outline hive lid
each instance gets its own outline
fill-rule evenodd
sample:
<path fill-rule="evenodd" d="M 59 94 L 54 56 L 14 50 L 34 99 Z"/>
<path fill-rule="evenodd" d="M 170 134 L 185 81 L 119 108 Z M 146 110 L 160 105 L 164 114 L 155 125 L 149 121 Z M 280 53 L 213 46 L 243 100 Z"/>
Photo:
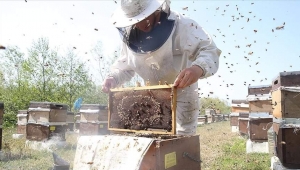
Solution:
<path fill-rule="evenodd" d="M 46 111 L 50 109 L 65 110 L 69 109 L 68 108 L 68 105 L 59 103 L 43 102 L 30 102 L 28 111 L 33 111 L 31 110 L 40 111 Z"/>
<path fill-rule="evenodd" d="M 273 116 L 268 113 L 270 112 L 256 112 L 254 113 L 249 113 L 249 117 L 250 119 L 257 118 L 272 118 Z"/>
<path fill-rule="evenodd" d="M 237 112 L 233 112 L 228 115 L 232 116 L 239 116 L 239 113 Z"/>
<path fill-rule="evenodd" d="M 95 104 L 82 104 L 80 110 L 107 110 L 108 108 L 108 106 L 107 105 Z"/>
<path fill-rule="evenodd" d="M 169 85 L 165 85 L 149 86 L 141 87 L 121 88 L 111 89 L 109 96 L 109 130 L 120 131 L 124 131 L 138 133 L 146 133 L 169 134 L 176 134 L 176 102 L 177 92 L 175 87 L 171 84 Z"/>
<path fill-rule="evenodd" d="M 153 143 L 154 139 L 150 138 L 140 137 L 122 136 L 112 135 L 101 135 L 97 136 L 81 136 L 78 141 L 76 152 L 74 160 L 74 169 L 107 169 L 109 166 L 109 169 L 130 169 L 134 170 L 139 168 L 145 155 L 152 143 Z"/>
<path fill-rule="evenodd" d="M 263 94 L 249 95 L 247 96 L 247 100 L 250 101 L 260 101 L 265 100 L 263 101 L 268 100 L 272 100 L 271 94 L 270 93 L 268 94 Z"/>

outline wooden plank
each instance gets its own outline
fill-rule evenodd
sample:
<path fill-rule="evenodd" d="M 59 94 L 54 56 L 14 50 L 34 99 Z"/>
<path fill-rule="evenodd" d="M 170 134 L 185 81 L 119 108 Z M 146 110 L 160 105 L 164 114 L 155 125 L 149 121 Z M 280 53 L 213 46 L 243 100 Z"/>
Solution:
<path fill-rule="evenodd" d="M 118 88 L 110 89 L 110 92 L 125 91 L 131 91 L 140 90 L 159 89 L 163 89 L 168 88 L 166 89 L 173 88 L 174 88 L 173 84 L 169 84 L 167 85 L 158 85 L 150 86 L 134 87 Z"/>

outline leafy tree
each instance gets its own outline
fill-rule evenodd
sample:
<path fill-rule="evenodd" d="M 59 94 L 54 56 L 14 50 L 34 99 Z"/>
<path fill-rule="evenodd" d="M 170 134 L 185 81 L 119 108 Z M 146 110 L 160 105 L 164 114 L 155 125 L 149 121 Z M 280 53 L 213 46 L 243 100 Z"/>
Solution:
<path fill-rule="evenodd" d="M 200 101 L 200 114 L 205 114 L 205 109 L 209 109 L 220 110 L 220 113 L 229 113 L 230 111 L 230 107 L 226 101 L 224 100 L 222 100 L 218 98 L 214 98 L 208 97 L 210 98 L 201 98 Z"/>

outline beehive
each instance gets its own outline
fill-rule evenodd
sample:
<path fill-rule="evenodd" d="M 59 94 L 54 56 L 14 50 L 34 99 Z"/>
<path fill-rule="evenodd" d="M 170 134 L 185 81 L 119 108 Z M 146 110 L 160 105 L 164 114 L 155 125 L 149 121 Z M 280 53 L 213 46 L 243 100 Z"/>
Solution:
<path fill-rule="evenodd" d="M 238 123 L 239 113 L 232 113 L 228 116 L 230 116 L 230 126 L 238 126 Z"/>
<path fill-rule="evenodd" d="M 287 87 L 299 87 L 300 85 L 300 71 L 295 71 L 291 72 L 283 72 L 279 73 L 279 74 L 272 82 L 272 89 L 273 91 L 278 89 L 278 88 L 282 86 Z"/>
<path fill-rule="evenodd" d="M 65 141 L 66 122 L 68 106 L 63 104 L 46 102 L 30 102 L 30 104 L 28 110 L 28 121 L 26 127 L 26 139 L 36 141 L 43 141 L 54 138 L 58 140 Z"/>
<path fill-rule="evenodd" d="M 64 123 L 66 122 L 67 114 L 67 110 L 68 106 L 64 104 L 55 103 L 45 102 L 30 102 L 29 108 L 28 111 L 28 123 L 32 123 L 43 124 L 51 122 Z"/>
<path fill-rule="evenodd" d="M 66 139 L 65 140 L 66 125 L 50 125 L 36 124 L 28 123 L 26 127 L 26 139 L 32 141 L 46 141 L 50 139 L 53 139 L 61 141 L 65 141 Z"/>
<path fill-rule="evenodd" d="M 272 114 L 272 107 L 271 102 L 272 100 L 270 91 L 272 86 L 270 85 L 264 85 L 260 86 L 249 86 L 248 89 L 248 93 L 247 100 L 249 103 L 249 112 L 267 112 L 270 114 Z"/>
<path fill-rule="evenodd" d="M 169 134 L 176 134 L 176 88 L 171 85 L 158 85 L 156 86 L 135 87 L 129 88 L 121 88 L 111 89 L 111 92 L 109 94 L 109 129 L 115 131 L 146 133 Z"/>
<path fill-rule="evenodd" d="M 277 118 L 300 118 L 300 87 L 281 87 L 273 91 L 272 92 L 272 104 L 274 109 L 273 110 L 273 116 Z"/>
<path fill-rule="evenodd" d="M 300 141 L 300 123 L 299 119 L 294 118 L 278 119 L 274 118 L 273 121 L 273 128 L 276 134 L 276 150 L 277 156 L 284 167 L 292 169 L 299 169 L 300 167 L 300 149 L 299 145 Z"/>
<path fill-rule="evenodd" d="M 198 124 L 207 124 L 208 122 L 207 115 L 202 115 L 198 116 Z"/>
<path fill-rule="evenodd" d="M 231 112 L 234 113 L 245 112 L 249 112 L 249 105 L 248 101 L 244 100 L 232 100 L 231 107 Z"/>
<path fill-rule="evenodd" d="M 77 146 L 73 169 L 105 169 L 107 166 L 110 169 L 134 169 L 138 170 L 153 169 L 160 170 L 164 169 L 177 170 L 201 170 L 200 154 L 199 135 L 191 136 L 183 136 L 155 134 L 143 134 L 139 135 L 126 135 L 128 136 L 120 135 L 83 136 L 80 137 Z"/>
<path fill-rule="evenodd" d="M 264 142 L 268 141 L 268 133 L 267 133 L 269 129 L 273 124 L 272 125 L 273 120 L 272 116 L 267 112 L 264 112 L 260 113 L 250 113 L 249 116 L 249 137 L 251 141 L 260 142 Z"/>
<path fill-rule="evenodd" d="M 239 113 L 238 124 L 240 134 L 247 135 L 248 135 L 248 129 L 249 117 L 249 113 Z"/>
<path fill-rule="evenodd" d="M 3 121 L 4 107 L 4 103 L 0 102 L 0 152 L 2 148 L 2 127 Z"/>
<path fill-rule="evenodd" d="M 26 134 L 27 117 L 28 116 L 27 111 L 28 110 L 19 110 L 17 116 L 18 120 L 17 121 L 17 133 L 20 134 Z"/>

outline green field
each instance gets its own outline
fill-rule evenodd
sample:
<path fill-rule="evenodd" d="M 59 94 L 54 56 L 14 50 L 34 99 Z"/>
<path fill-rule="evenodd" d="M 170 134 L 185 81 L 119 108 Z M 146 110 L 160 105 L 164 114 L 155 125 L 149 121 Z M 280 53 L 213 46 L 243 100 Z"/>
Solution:
<path fill-rule="evenodd" d="M 200 151 L 202 163 L 202 169 L 219 169 L 230 170 L 234 169 L 239 170 L 268 170 L 270 166 L 270 156 L 267 154 L 246 154 L 246 139 L 235 133 L 231 133 L 231 128 L 228 121 L 200 126 L 197 131 L 200 135 L 200 145 L 201 151 Z M 4 129 L 3 134 L 3 146 L 2 153 L 3 155 L 0 162 L 0 170 L 46 170 L 53 166 L 53 160 L 51 152 L 46 150 L 42 151 L 33 150 L 25 147 L 25 139 L 13 139 L 12 134 L 16 132 L 16 129 Z M 67 145 L 61 148 L 49 148 L 52 150 L 64 159 L 69 162 L 72 169 L 76 148 L 77 134 L 66 134 Z"/>

